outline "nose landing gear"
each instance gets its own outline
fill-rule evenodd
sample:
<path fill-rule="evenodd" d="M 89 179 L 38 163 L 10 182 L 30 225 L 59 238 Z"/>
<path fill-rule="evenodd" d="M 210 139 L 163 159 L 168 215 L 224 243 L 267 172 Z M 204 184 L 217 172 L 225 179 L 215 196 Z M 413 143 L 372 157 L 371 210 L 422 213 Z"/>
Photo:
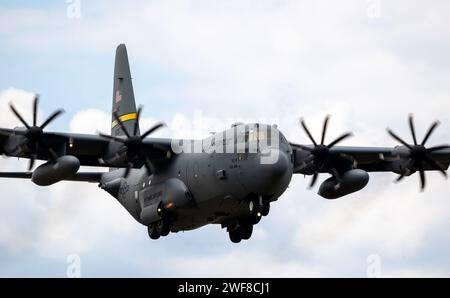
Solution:
<path fill-rule="evenodd" d="M 229 227 L 228 230 L 230 240 L 234 243 L 238 243 L 243 240 L 247 240 L 251 237 L 253 230 L 253 226 L 259 223 L 263 216 L 268 216 L 270 209 L 270 204 L 269 200 L 265 199 L 261 196 L 257 196 L 259 197 L 249 200 L 248 206 L 250 213 L 249 217 L 243 218 L 238 220 L 236 225 Z"/>
<path fill-rule="evenodd" d="M 259 217 L 268 215 L 270 210 L 270 203 L 266 198 L 266 200 L 261 196 L 260 196 L 256 199 L 250 200 L 249 205 L 249 211 L 253 214 L 259 215 Z"/>
<path fill-rule="evenodd" d="M 229 230 L 229 236 L 230 240 L 234 243 L 238 243 L 242 240 L 246 240 L 250 239 L 251 236 L 253 231 L 253 224 L 251 221 L 245 220 L 247 221 L 240 221 L 238 226 L 231 230 Z"/>

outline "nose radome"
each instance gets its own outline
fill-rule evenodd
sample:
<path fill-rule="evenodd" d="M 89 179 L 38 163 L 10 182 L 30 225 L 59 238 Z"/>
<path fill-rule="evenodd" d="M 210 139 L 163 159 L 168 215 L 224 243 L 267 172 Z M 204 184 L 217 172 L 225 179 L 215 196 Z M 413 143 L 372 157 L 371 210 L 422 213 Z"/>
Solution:
<path fill-rule="evenodd" d="M 289 169 L 289 161 L 288 157 L 286 153 L 277 149 L 270 149 L 260 154 L 259 163 L 258 167 L 261 171 L 260 175 L 269 180 L 272 179 L 276 180 L 278 178 L 284 176 Z"/>
<path fill-rule="evenodd" d="M 279 177 L 285 174 L 289 166 L 289 162 L 286 153 L 283 152 L 277 149 L 270 149 L 265 152 L 261 154 L 260 161 L 262 170 L 266 172 L 265 174 L 273 178 Z"/>
<path fill-rule="evenodd" d="M 258 153 L 251 167 L 249 167 L 244 183 L 247 189 L 253 193 L 261 195 L 272 195 L 278 193 L 282 193 L 287 187 L 292 176 L 292 167 L 288 155 L 284 152 L 274 148 L 270 148 L 260 153 Z"/>

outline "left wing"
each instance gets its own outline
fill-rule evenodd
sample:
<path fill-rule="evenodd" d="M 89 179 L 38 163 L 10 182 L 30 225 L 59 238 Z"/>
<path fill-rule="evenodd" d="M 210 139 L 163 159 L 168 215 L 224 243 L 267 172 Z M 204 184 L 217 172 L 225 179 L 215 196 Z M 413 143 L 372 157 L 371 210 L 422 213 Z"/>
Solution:
<path fill-rule="evenodd" d="M 330 149 L 329 156 L 332 162 L 339 163 L 346 163 L 351 162 L 352 168 L 357 168 L 369 172 L 398 172 L 400 163 L 409 159 L 408 153 L 405 147 L 363 147 L 337 146 Z M 308 174 L 307 167 L 302 167 L 304 161 L 311 153 L 305 150 L 303 146 L 300 148 L 297 144 L 291 143 L 294 151 L 295 161 L 295 173 L 299 173 Z M 444 149 L 439 151 L 429 153 L 428 157 L 438 163 L 446 171 L 450 164 L 450 149 Z M 425 162 L 422 168 L 427 171 L 440 170 Z M 323 166 L 320 170 L 321 173 L 326 173 L 328 172 Z M 308 146 L 312 149 L 314 145 Z"/>
<path fill-rule="evenodd" d="M 417 140 L 412 114 L 409 118 L 409 125 L 412 136 L 413 142 L 409 144 L 391 130 L 387 130 L 390 136 L 402 145 L 391 148 L 385 147 L 355 147 L 335 146 L 353 134 L 346 133 L 329 143 L 325 144 L 325 138 L 329 117 L 325 117 L 320 143 L 315 140 L 306 125 L 302 118 L 301 125 L 313 144 L 309 145 L 290 144 L 293 149 L 294 161 L 294 173 L 300 173 L 313 176 L 310 187 L 314 186 L 320 173 L 328 173 L 332 176 L 321 185 L 318 193 L 325 197 L 334 198 L 359 190 L 365 186 L 369 179 L 367 172 L 393 172 L 399 174 L 398 181 L 416 172 L 420 174 L 421 190 L 425 188 L 426 182 L 425 171 L 439 171 L 447 178 L 447 170 L 450 164 L 450 145 L 445 145 L 426 147 L 427 141 L 440 122 L 433 122 L 421 142 Z"/>

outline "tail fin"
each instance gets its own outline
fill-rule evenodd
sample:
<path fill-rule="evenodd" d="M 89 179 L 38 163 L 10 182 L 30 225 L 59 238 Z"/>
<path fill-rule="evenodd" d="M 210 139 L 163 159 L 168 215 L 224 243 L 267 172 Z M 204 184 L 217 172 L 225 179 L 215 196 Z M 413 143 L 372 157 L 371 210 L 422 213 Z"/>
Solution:
<path fill-rule="evenodd" d="M 117 113 L 121 121 L 131 136 L 133 134 L 134 126 L 137 120 L 137 114 L 131 76 L 126 46 L 121 44 L 117 47 L 115 60 L 114 81 L 112 111 Z M 113 114 L 112 120 L 111 136 L 124 136 L 125 134 L 121 129 Z M 140 136 L 139 126 L 136 134 Z"/>

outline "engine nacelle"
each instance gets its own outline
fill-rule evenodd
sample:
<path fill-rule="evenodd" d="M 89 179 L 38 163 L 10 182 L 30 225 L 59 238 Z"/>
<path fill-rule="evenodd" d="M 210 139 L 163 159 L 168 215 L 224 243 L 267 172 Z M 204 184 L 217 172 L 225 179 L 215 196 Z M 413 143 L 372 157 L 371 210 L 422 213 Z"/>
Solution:
<path fill-rule="evenodd" d="M 56 163 L 48 162 L 43 164 L 34 170 L 31 179 L 34 183 L 40 186 L 48 186 L 63 180 L 72 176 L 77 173 L 80 167 L 80 163 L 78 159 L 73 156 L 68 155 L 57 158 Z"/>
<path fill-rule="evenodd" d="M 194 201 L 192 195 L 189 190 L 183 182 L 176 178 L 171 178 L 163 183 L 152 185 L 140 192 L 139 198 L 143 207 L 141 211 L 140 217 L 143 224 L 147 225 L 160 219 L 163 212 L 173 212 L 178 209 L 188 208 L 194 206 Z"/>
<path fill-rule="evenodd" d="M 408 167 L 409 159 L 409 150 L 407 147 L 403 146 L 396 146 L 392 151 L 391 155 L 389 156 L 388 156 L 390 163 L 392 172 L 399 174 L 404 174 L 402 175 L 408 176 L 414 172 L 412 171 L 408 172 L 410 173 L 405 172 L 406 168 Z"/>
<path fill-rule="evenodd" d="M 327 199 L 336 199 L 349 194 L 360 190 L 366 186 L 369 180 L 369 174 L 363 170 L 359 169 L 354 169 L 346 172 L 341 176 L 341 184 L 339 188 L 335 189 L 336 182 L 333 177 L 331 177 L 324 181 L 321 185 L 318 192 L 319 195 Z"/>

